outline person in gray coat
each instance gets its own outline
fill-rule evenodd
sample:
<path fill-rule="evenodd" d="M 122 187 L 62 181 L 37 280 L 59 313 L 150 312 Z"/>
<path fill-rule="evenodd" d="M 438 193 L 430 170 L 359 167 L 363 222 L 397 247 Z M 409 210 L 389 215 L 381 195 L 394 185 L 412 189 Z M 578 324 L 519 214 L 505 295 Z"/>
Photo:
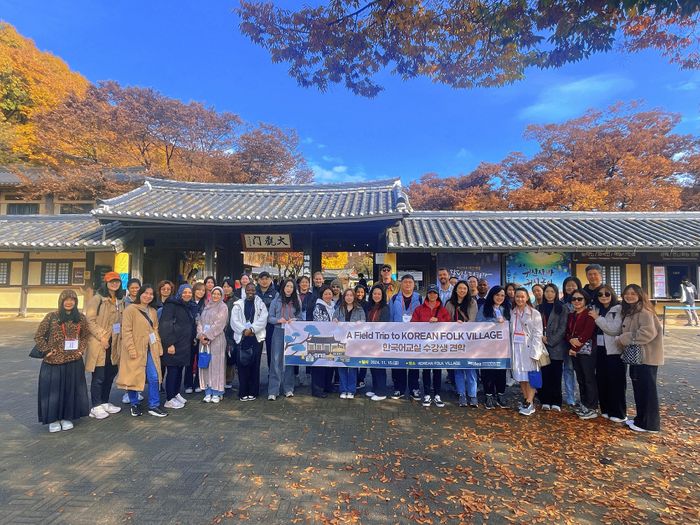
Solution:
<path fill-rule="evenodd" d="M 274 401 L 279 393 L 282 385 L 285 397 L 292 397 L 294 389 L 294 371 L 293 366 L 284 366 L 284 332 L 286 324 L 301 318 L 301 305 L 297 295 L 295 283 L 292 279 L 287 279 L 280 285 L 281 291 L 271 302 L 268 317 L 268 323 L 274 326 L 271 346 L 272 352 L 268 380 L 268 400 Z"/>
<path fill-rule="evenodd" d="M 559 299 L 559 291 L 556 285 L 549 283 L 544 286 L 543 301 L 537 308 L 541 315 L 544 327 L 543 341 L 551 359 L 551 364 L 541 368 L 543 385 L 538 394 L 543 410 L 561 411 L 562 399 L 562 367 L 565 354 L 568 350 L 568 346 L 565 336 L 569 311 Z"/>

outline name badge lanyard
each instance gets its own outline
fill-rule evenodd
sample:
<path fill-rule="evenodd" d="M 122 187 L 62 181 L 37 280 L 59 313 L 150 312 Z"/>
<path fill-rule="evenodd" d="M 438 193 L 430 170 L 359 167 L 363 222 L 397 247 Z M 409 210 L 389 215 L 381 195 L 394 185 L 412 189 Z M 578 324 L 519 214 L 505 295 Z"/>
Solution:
<path fill-rule="evenodd" d="M 523 327 L 522 319 L 522 315 L 519 315 L 517 311 L 514 313 L 515 319 L 513 333 L 513 343 L 525 344 L 525 333 Z M 518 331 L 518 327 L 520 327 L 520 331 Z"/>
<path fill-rule="evenodd" d="M 405 322 L 411 321 L 410 320 L 412 314 L 411 313 L 407 313 L 406 304 L 403 296 L 401 298 L 402 316 L 402 320 Z M 411 297 L 411 301 L 409 304 L 409 310 L 412 303 L 414 297 Z"/>
<path fill-rule="evenodd" d="M 81 329 L 81 325 L 79 323 L 77 326 L 75 337 L 70 339 L 68 338 L 67 333 L 65 326 L 65 323 L 61 323 L 61 328 L 64 338 L 64 350 L 77 350 L 78 346 L 79 340 L 78 340 Z"/>

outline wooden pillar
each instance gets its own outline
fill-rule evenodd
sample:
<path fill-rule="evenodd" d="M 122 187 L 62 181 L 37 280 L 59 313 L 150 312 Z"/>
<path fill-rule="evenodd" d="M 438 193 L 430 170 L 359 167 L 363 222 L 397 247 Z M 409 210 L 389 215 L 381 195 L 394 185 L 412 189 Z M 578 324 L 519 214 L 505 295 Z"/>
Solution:
<path fill-rule="evenodd" d="M 28 289 L 29 266 L 29 252 L 24 252 L 23 257 L 22 278 L 21 287 L 20 306 L 18 314 L 19 317 L 26 317 L 27 313 L 27 307 L 29 288 Z"/>
<path fill-rule="evenodd" d="M 321 248 L 318 241 L 317 234 L 313 232 L 309 232 L 308 244 L 304 251 L 304 252 L 309 254 L 310 258 L 311 273 L 312 277 L 314 273 L 318 271 L 322 271 L 322 253 Z"/>
<path fill-rule="evenodd" d="M 212 232 L 205 241 L 205 269 L 204 273 L 205 277 L 211 275 L 215 276 L 217 283 L 219 278 L 216 274 L 215 262 L 216 242 L 215 234 L 216 233 Z"/>

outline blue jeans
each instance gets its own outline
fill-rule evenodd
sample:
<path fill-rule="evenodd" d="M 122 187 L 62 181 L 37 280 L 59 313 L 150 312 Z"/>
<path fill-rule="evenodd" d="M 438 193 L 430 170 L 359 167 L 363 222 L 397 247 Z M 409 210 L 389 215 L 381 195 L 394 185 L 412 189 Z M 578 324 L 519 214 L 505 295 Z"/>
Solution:
<path fill-rule="evenodd" d="M 340 393 L 356 393 L 357 372 L 357 368 L 338 367 L 339 378 L 340 382 Z"/>
<path fill-rule="evenodd" d="M 154 408 L 160 405 L 159 385 L 158 374 L 153 360 L 150 351 L 147 352 L 146 377 L 148 385 L 148 404 L 149 408 Z M 129 400 L 132 405 L 138 405 L 138 391 L 129 390 L 128 392 Z"/>
<path fill-rule="evenodd" d="M 459 396 L 466 395 L 469 397 L 477 397 L 477 369 L 457 369 L 455 372 L 455 385 Z M 466 390 L 465 387 L 465 381 L 466 383 Z"/>
<path fill-rule="evenodd" d="M 562 374 L 564 386 L 564 402 L 570 405 L 574 405 L 576 401 L 575 388 L 576 390 L 576 380 L 571 356 L 568 355 L 568 351 L 564 353 L 563 366 Z"/>
<path fill-rule="evenodd" d="M 207 387 L 205 389 L 205 395 L 216 396 L 214 395 L 222 397 L 224 396 L 224 392 L 220 391 Z"/>

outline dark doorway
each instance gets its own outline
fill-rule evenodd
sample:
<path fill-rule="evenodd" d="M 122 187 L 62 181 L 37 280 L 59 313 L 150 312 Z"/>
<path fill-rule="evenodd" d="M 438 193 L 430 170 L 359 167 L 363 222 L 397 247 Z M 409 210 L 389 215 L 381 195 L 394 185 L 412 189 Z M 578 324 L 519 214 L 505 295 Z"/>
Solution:
<path fill-rule="evenodd" d="M 669 296 L 673 298 L 679 298 L 681 294 L 680 289 L 681 282 L 684 277 L 690 278 L 691 282 L 694 281 L 693 277 L 690 272 L 690 267 L 687 265 L 669 265 L 667 268 L 667 283 Z"/>

